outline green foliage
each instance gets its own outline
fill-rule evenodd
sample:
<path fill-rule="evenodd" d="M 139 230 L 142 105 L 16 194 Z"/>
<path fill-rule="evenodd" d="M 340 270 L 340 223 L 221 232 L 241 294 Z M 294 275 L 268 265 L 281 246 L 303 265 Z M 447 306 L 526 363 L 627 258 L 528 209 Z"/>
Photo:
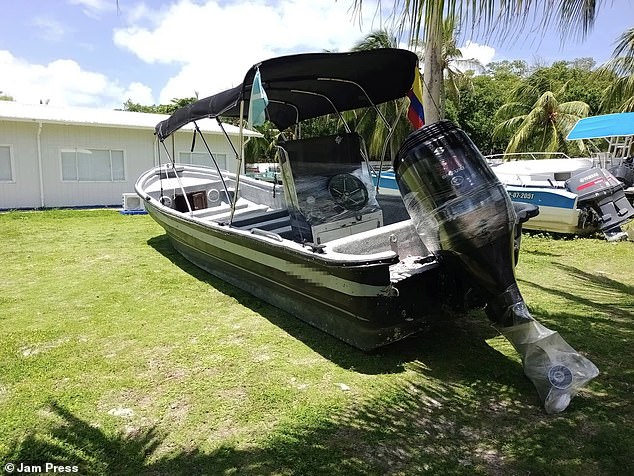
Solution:
<path fill-rule="evenodd" d="M 519 80 L 518 76 L 504 74 L 500 76 L 494 73 L 494 75 L 480 75 L 473 78 L 473 89 L 461 89 L 461 100 L 458 106 L 449 98 L 447 112 L 455 110 L 455 120 L 459 126 L 465 130 L 484 154 L 500 153 L 504 151 L 508 139 L 504 137 L 495 138 L 492 133 L 499 121 L 495 116 L 496 111 L 510 98 L 510 92 L 512 88 Z"/>
<path fill-rule="evenodd" d="M 378 105 L 377 108 L 369 107 L 343 113 L 343 118 L 352 130 L 356 130 L 364 140 L 370 159 L 391 161 L 396 153 L 397 147 L 412 130 L 406 117 L 406 113 L 409 102 L 405 98 Z M 398 46 L 398 39 L 386 30 L 379 30 L 371 33 L 355 45 L 351 51 L 357 51 L 381 48 L 394 48 Z M 388 142 L 388 135 L 391 128 L 393 132 Z M 385 150 L 386 156 L 381 157 Z"/>
<path fill-rule="evenodd" d="M 280 133 L 271 121 L 265 121 L 264 124 L 252 127 L 264 136 L 260 138 L 251 138 L 247 143 L 245 149 L 245 158 L 247 163 L 267 162 L 270 163 L 275 161 L 276 147 L 277 140 Z"/>
<path fill-rule="evenodd" d="M 587 116 L 589 109 L 588 105 L 580 101 L 561 102 L 558 98 L 563 97 L 568 83 L 564 83 L 562 87 L 554 92 L 552 87 L 554 83 L 551 79 L 540 74 L 540 70 L 520 82 L 512 92 L 516 100 L 503 105 L 496 114 L 503 121 L 494 129 L 494 136 L 512 135 L 505 151 L 509 153 L 522 152 L 562 152 L 577 155 L 579 151 L 585 151 L 582 141 L 570 142 L 564 140 L 568 133 L 580 118 Z M 558 64 L 552 68 L 559 68 Z"/>
<path fill-rule="evenodd" d="M 524 60 L 504 60 L 502 61 L 492 62 L 485 66 L 487 74 L 492 75 L 497 78 L 509 77 L 516 78 L 522 78 L 528 75 L 529 68 L 528 63 Z"/>
<path fill-rule="evenodd" d="M 634 28 L 630 28 L 623 33 L 619 38 L 611 59 L 598 70 L 597 78 L 610 80 L 608 86 L 605 90 L 601 105 L 604 112 L 634 112 Z"/>
<path fill-rule="evenodd" d="M 465 129 L 484 153 L 501 153 L 508 149 L 543 151 L 553 149 L 575 155 L 584 153 L 579 144 L 565 141 L 565 135 L 580 116 L 600 114 L 603 94 L 615 78 L 606 75 L 600 76 L 593 70 L 594 62 L 591 58 L 580 58 L 570 61 L 558 61 L 547 67 L 532 68 L 524 61 L 503 61 L 489 64 L 484 74 L 473 77 L 473 91 L 465 88 L 460 89 L 461 102 L 453 105 L 453 115 L 461 127 Z M 523 130 L 523 137 L 517 136 L 514 144 L 510 144 L 523 120 L 531 120 L 531 126 Z M 542 108 L 541 118 L 537 118 L 537 111 L 529 118 L 529 113 L 536 108 Z"/>
<path fill-rule="evenodd" d="M 163 114 L 171 114 L 178 109 L 199 100 L 195 97 L 190 97 L 188 98 L 175 98 L 171 100 L 169 104 L 153 105 L 150 106 L 132 102 L 129 98 L 124 104 L 124 110 L 134 112 L 154 113 Z"/>
<path fill-rule="evenodd" d="M 344 130 L 344 128 L 338 116 L 334 114 L 324 116 L 306 120 L 301 123 L 301 136 L 305 138 L 316 137 L 336 134 Z M 288 135 L 292 138 L 294 134 L 294 130 L 289 130 Z"/>

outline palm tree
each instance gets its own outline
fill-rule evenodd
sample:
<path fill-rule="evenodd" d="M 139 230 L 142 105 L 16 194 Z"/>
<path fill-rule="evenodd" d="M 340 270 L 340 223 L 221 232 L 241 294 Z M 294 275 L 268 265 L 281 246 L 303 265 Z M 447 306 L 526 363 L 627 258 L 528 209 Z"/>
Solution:
<path fill-rule="evenodd" d="M 589 105 L 581 101 L 558 102 L 557 97 L 563 97 L 568 83 L 564 84 L 558 91 L 543 90 L 543 79 L 537 76 L 537 80 L 533 77 L 528 79 L 512 92 L 512 96 L 517 97 L 518 101 L 505 104 L 498 111 L 496 116 L 505 120 L 494 129 L 494 138 L 511 136 L 505 153 L 522 152 L 564 152 L 572 154 L 586 149 L 581 141 L 568 142 L 564 139 L 579 119 L 588 115 Z"/>
<path fill-rule="evenodd" d="M 473 69 L 483 69 L 482 65 L 476 59 L 464 59 L 460 50 L 457 46 L 455 23 L 452 19 L 446 19 L 443 24 L 443 39 L 441 60 L 445 78 L 441 94 L 441 106 L 444 116 L 444 109 L 445 95 L 452 97 L 455 103 L 459 102 L 460 88 L 472 86 L 470 77 L 461 70 L 468 68 Z M 351 123 L 356 123 L 356 128 L 367 141 L 370 157 L 380 158 L 388 131 L 384 122 L 374 109 L 373 110 L 353 111 L 343 116 Z M 390 159 L 395 155 L 394 144 L 400 144 L 411 130 L 405 115 L 408 105 L 408 100 L 403 99 L 379 105 L 379 109 L 383 115 L 394 128 L 394 133 L 390 140 Z M 367 50 L 381 48 L 394 48 L 398 46 L 397 37 L 386 30 L 378 30 L 370 33 L 353 47 L 353 51 Z"/>
<path fill-rule="evenodd" d="M 605 92 L 601 105 L 602 109 L 607 112 L 611 111 L 615 109 L 621 112 L 634 112 L 634 28 L 630 28 L 623 33 L 620 37 L 610 60 L 598 70 L 598 74 L 615 76 L 609 87 Z"/>
<path fill-rule="evenodd" d="M 385 143 L 388 138 L 389 130 L 383 118 L 388 122 L 393 130 L 393 134 L 389 139 L 389 159 L 392 159 L 395 153 L 395 144 L 400 144 L 405 137 L 411 132 L 411 127 L 406 118 L 406 113 L 408 105 L 408 100 L 402 98 L 378 105 L 379 114 L 375 108 L 365 108 L 344 113 L 344 119 L 358 131 L 367 144 L 370 157 L 380 160 L 386 158 L 381 156 L 384 152 Z M 358 51 L 382 48 L 395 48 L 398 44 L 396 37 L 385 30 L 378 30 L 370 33 L 353 47 L 351 51 Z"/>
<path fill-rule="evenodd" d="M 460 102 L 460 89 L 473 90 L 473 84 L 470 75 L 465 74 L 465 70 L 472 70 L 483 71 L 484 67 L 479 60 L 472 58 L 464 58 L 461 50 L 457 45 L 457 40 L 459 36 L 459 31 L 454 18 L 446 18 L 443 22 L 443 39 L 441 51 L 441 63 L 444 76 L 444 80 L 441 87 L 441 96 L 440 100 L 441 118 L 445 118 L 445 101 L 446 97 L 450 97 L 457 106 Z"/>
<path fill-rule="evenodd" d="M 393 0 L 392 18 L 398 23 L 401 34 L 406 31 L 411 44 L 421 39 L 425 44 L 423 101 L 426 108 L 426 122 L 430 123 L 437 122 L 441 117 L 441 96 L 443 76 L 442 53 L 442 44 L 443 18 L 454 18 L 458 25 L 470 25 L 472 29 L 488 34 L 495 33 L 502 36 L 525 27 L 529 18 L 541 18 L 536 26 L 544 29 L 550 26 L 557 16 L 563 40 L 573 33 L 578 33 L 584 38 L 592 26 L 601 0 L 577 0 L 573 1 L 551 0 L 498 0 L 474 0 L 467 2 L 461 2 L 454 0 Z M 353 0 L 353 8 L 359 14 L 363 5 L 363 0 Z M 541 6 L 541 16 L 535 13 Z"/>

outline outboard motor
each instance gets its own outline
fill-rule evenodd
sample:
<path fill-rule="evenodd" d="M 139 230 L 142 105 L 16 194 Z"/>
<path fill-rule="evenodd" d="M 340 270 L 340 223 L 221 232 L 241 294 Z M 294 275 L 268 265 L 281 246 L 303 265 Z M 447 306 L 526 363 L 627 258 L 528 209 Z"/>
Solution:
<path fill-rule="evenodd" d="M 427 248 L 448 265 L 464 269 L 485 300 L 487 315 L 521 355 L 525 372 L 535 385 L 548 413 L 560 412 L 566 408 L 577 390 L 598 374 L 598 370 L 592 362 L 580 355 L 555 332 L 546 328 L 532 318 L 518 288 L 514 273 L 514 235 L 517 219 L 510 197 L 469 137 L 449 121 L 442 121 L 422 128 L 412 133 L 404 142 L 395 159 L 394 168 L 402 197 L 418 233 Z"/>
<path fill-rule="evenodd" d="M 634 218 L 634 208 L 625 195 L 624 184 L 606 169 L 592 168 L 573 176 L 565 182 L 565 189 L 578 195 L 578 207 L 587 209 L 595 219 L 597 228 L 604 233 L 607 241 L 617 241 L 621 239 L 627 239 L 627 233 L 621 230 L 621 226 Z"/>

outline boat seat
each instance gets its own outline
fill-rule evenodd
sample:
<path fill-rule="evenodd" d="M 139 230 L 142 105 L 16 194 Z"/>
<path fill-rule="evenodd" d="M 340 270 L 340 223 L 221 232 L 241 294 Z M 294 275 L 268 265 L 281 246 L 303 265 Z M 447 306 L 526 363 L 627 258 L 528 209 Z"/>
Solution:
<path fill-rule="evenodd" d="M 244 218 L 242 217 L 238 220 L 234 220 L 233 225 L 235 227 L 246 230 L 251 230 L 256 228 L 260 230 L 268 231 L 280 234 L 288 232 L 291 230 L 290 214 L 286 208 L 282 210 L 272 210 L 252 216 Z"/>
<path fill-rule="evenodd" d="M 217 214 L 221 214 L 223 215 L 230 211 L 230 205 L 225 203 L 214 207 L 205 208 L 192 211 L 192 215 L 199 218 L 210 218 Z M 248 202 L 242 200 L 238 200 L 236 204 L 236 210 L 245 208 L 249 206 Z"/>
<path fill-rule="evenodd" d="M 245 207 L 236 208 L 234 214 L 234 224 L 237 218 L 247 218 L 258 214 L 270 208 L 266 205 L 259 205 L 249 204 Z M 209 217 L 212 221 L 219 222 L 228 222 L 231 216 L 231 212 L 229 208 L 227 211 L 223 213 L 215 214 Z"/>
<path fill-rule="evenodd" d="M 234 220 L 233 225 L 234 226 L 239 228 L 250 229 L 255 227 L 265 229 L 268 223 L 289 222 L 289 213 L 287 209 L 281 210 L 273 210 L 248 217 L 242 217 L 238 220 Z"/>

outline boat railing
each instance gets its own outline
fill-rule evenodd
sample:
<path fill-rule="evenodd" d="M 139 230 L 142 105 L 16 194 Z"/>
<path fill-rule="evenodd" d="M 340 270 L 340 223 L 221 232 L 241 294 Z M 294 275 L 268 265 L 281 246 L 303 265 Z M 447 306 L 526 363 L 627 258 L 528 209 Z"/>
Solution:
<path fill-rule="evenodd" d="M 484 156 L 488 163 L 493 166 L 504 162 L 522 160 L 539 160 L 556 158 L 565 159 L 571 159 L 568 155 L 562 152 L 520 152 L 516 153 L 510 153 L 492 154 Z"/>

